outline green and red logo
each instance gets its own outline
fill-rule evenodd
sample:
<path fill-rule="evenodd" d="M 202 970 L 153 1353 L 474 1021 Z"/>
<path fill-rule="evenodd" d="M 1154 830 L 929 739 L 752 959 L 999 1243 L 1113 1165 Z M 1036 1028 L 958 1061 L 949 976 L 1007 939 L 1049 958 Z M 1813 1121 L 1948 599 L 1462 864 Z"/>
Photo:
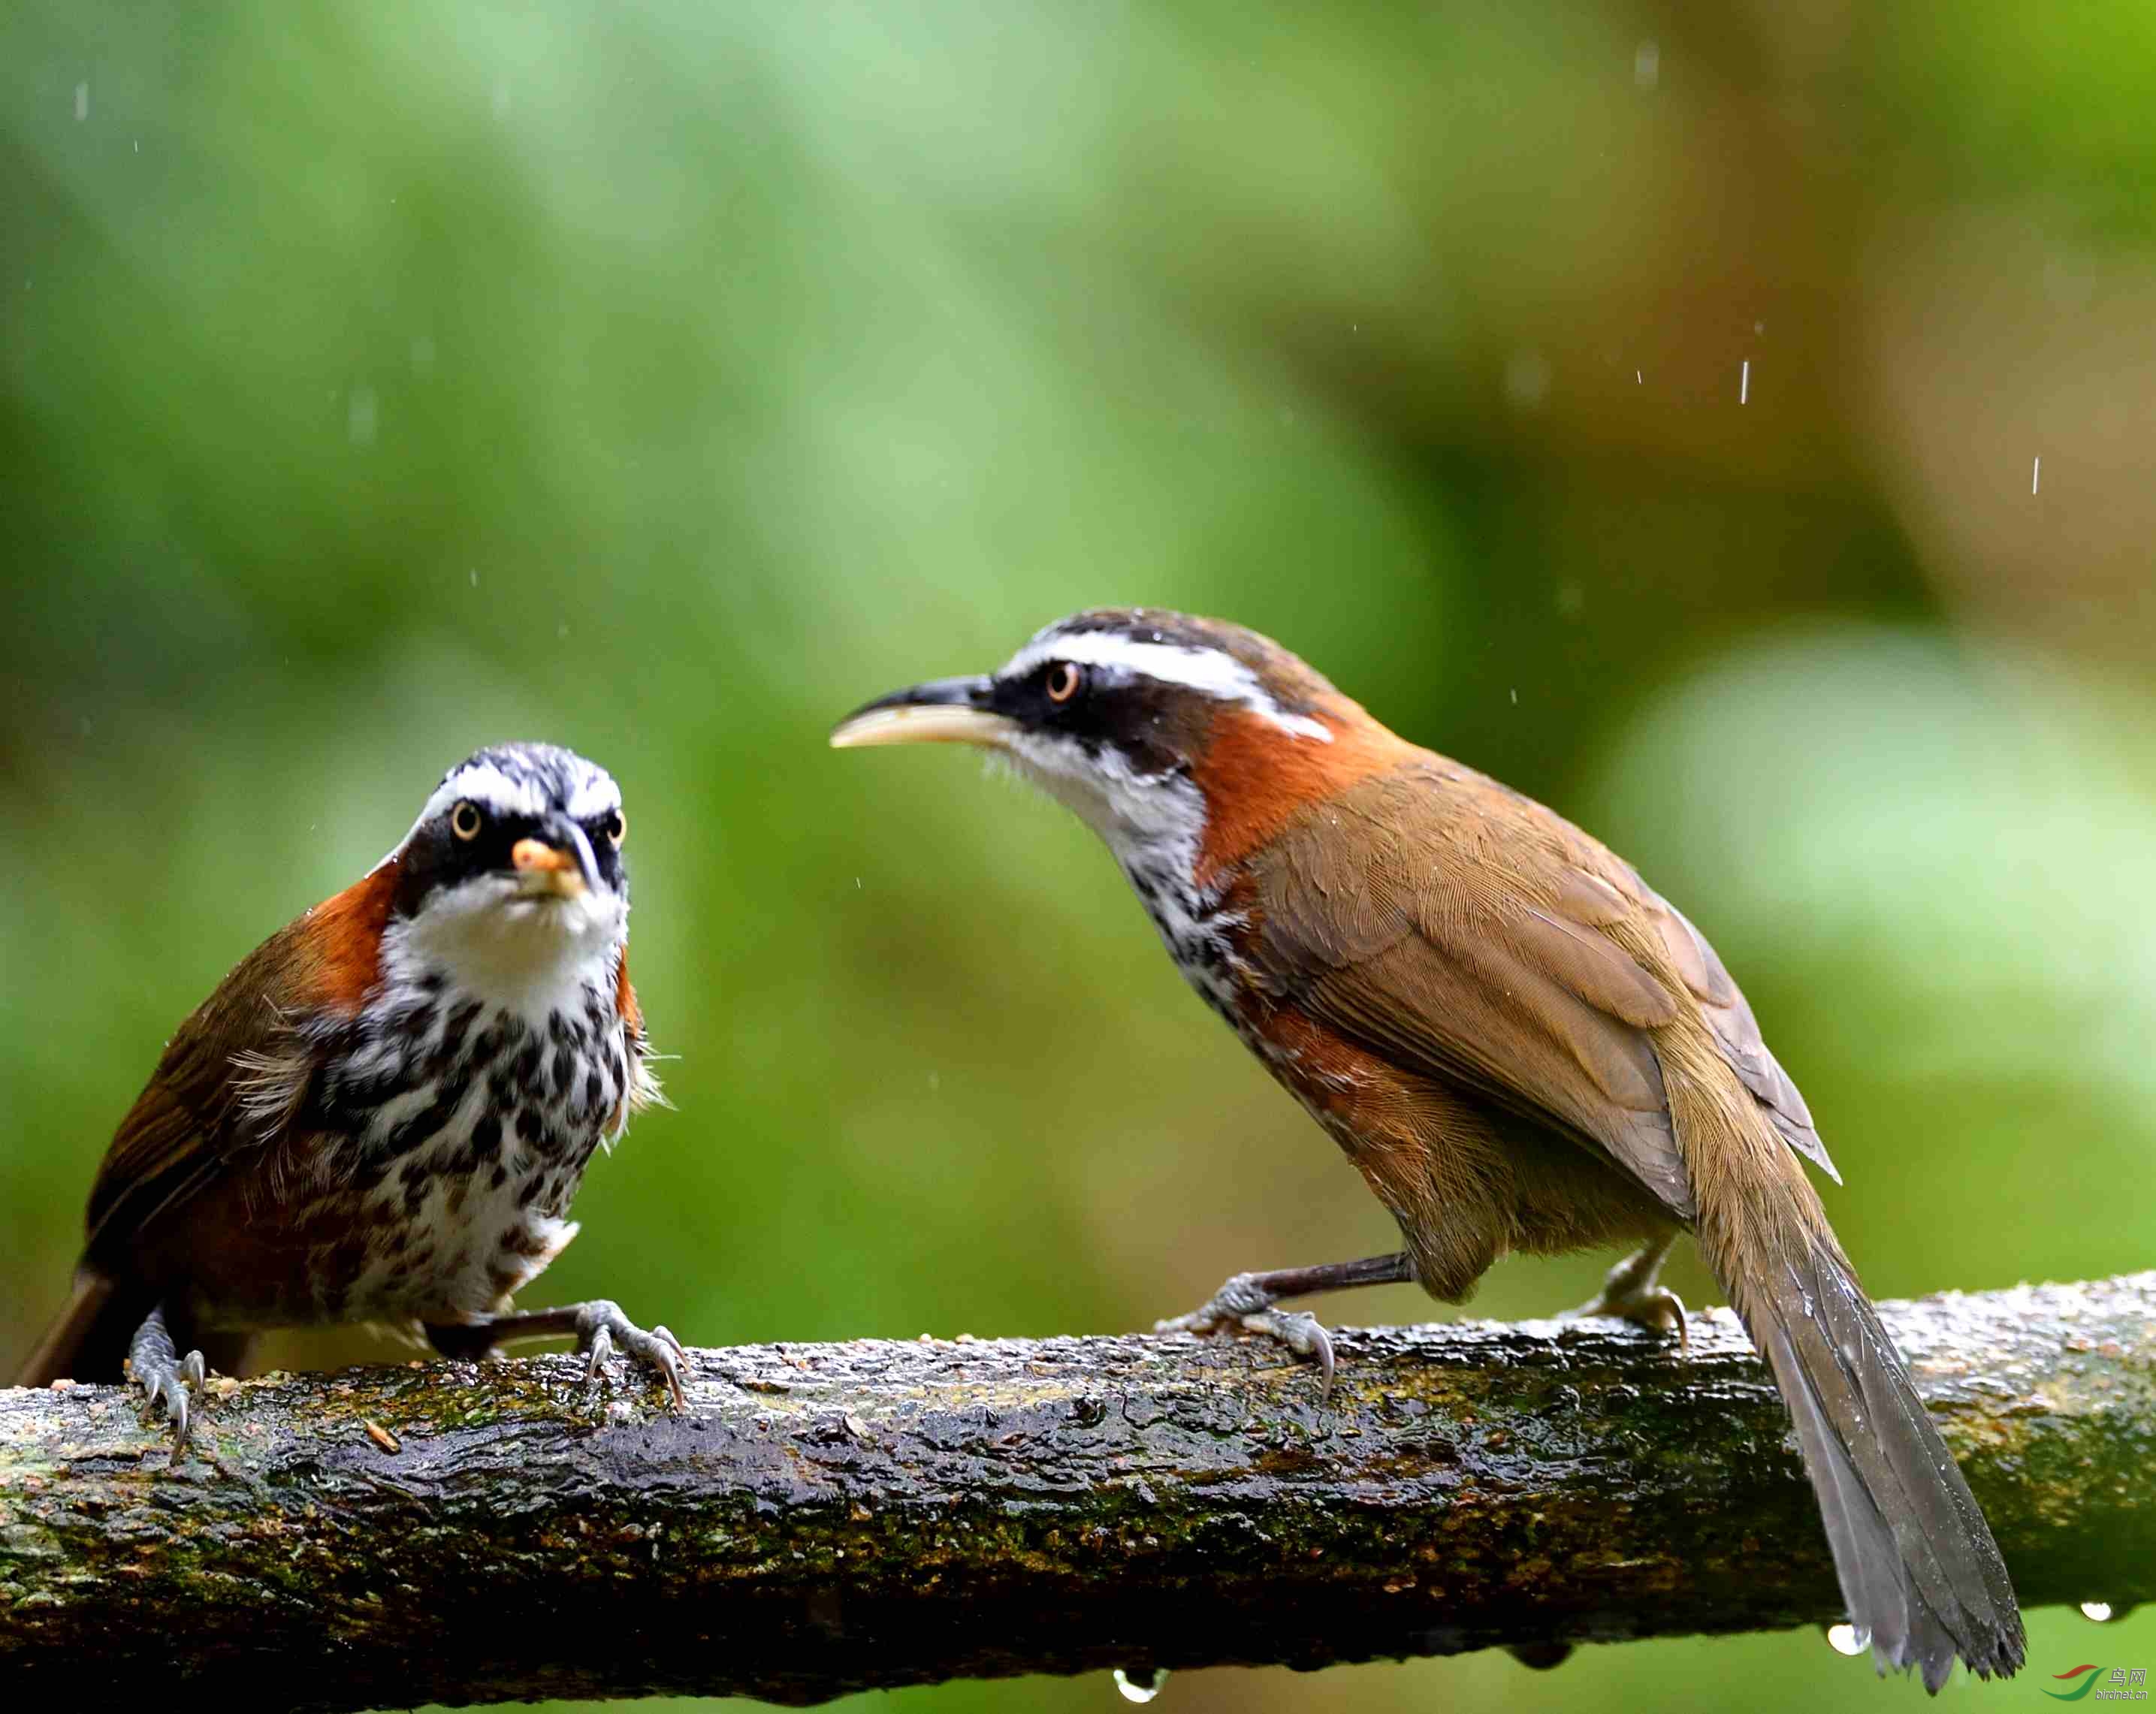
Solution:
<path fill-rule="evenodd" d="M 2146 1668 L 2112 1668 L 2107 1675 L 2103 1668 L 2095 1664 L 2082 1664 L 2052 1676 L 2055 1681 L 2070 1683 L 2071 1688 L 2043 1693 L 2055 1700 L 2076 1701 L 2090 1697 L 2094 1691 L 2097 1701 L 2146 1701 Z M 2099 1685 L 2105 1688 L 2098 1693 Z"/>

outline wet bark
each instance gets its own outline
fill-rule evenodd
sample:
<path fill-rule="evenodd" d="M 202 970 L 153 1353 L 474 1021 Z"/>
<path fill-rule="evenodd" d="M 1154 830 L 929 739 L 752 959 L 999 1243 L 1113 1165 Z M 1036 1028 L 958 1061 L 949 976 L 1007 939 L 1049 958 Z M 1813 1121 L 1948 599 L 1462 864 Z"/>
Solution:
<path fill-rule="evenodd" d="M 792 1702 L 952 1676 L 1359 1659 L 1830 1622 L 1840 1610 L 1825 1547 L 1772 1386 L 1729 1315 L 1697 1316 L 1686 1353 L 1610 1324 L 1460 1324 L 1342 1333 L 1338 1386 L 1322 1406 L 1311 1371 L 1251 1341 L 1132 1338 L 782 1346 L 696 1352 L 685 1414 L 625 1371 L 593 1395 L 571 1358 L 424 1366 L 215 1384 L 190 1455 L 176 1466 L 128 1395 L 108 1388 L 0 1393 L 0 1681 L 22 1698 L 166 1697 L 182 1683 L 223 1706 L 342 1709 L 531 1697 L 742 1693 Z M 2156 1273 L 2113 1280 L 1881 1306 L 2001 1542 L 2025 1605 L 2104 1599 L 2120 1607 L 2156 1593 Z"/>

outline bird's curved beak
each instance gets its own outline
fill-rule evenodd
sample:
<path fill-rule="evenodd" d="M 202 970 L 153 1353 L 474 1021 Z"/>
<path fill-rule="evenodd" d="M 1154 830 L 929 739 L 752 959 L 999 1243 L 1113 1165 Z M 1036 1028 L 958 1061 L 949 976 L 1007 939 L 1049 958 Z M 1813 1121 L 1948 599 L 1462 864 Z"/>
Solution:
<path fill-rule="evenodd" d="M 595 855 L 584 831 L 566 815 L 551 815 L 536 834 L 518 841 L 511 849 L 511 862 L 520 880 L 520 891 L 526 895 L 575 897 L 599 886 L 599 878 Z"/>
<path fill-rule="evenodd" d="M 926 742 L 957 742 L 1002 748 L 1017 729 L 1015 723 L 991 707 L 993 680 L 982 676 L 951 678 L 927 682 L 887 695 L 860 708 L 838 724 L 829 739 L 833 748 Z"/>

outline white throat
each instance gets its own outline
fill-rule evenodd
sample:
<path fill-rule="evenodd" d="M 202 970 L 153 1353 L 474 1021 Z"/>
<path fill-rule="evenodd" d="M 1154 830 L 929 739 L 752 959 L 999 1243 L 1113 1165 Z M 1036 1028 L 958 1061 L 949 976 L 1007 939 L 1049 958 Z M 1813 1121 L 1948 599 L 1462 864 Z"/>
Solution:
<path fill-rule="evenodd" d="M 1021 776 L 1063 803 L 1099 834 L 1127 870 L 1134 863 L 1177 862 L 1185 877 L 1194 875 L 1207 823 L 1204 798 L 1193 781 L 1181 775 L 1138 775 L 1111 746 L 1096 757 L 1081 755 L 1065 740 L 1019 731 L 1008 740 L 1002 752 Z"/>
<path fill-rule="evenodd" d="M 626 937 L 627 902 L 611 892 L 588 891 L 572 897 L 522 897 L 510 877 L 483 875 L 434 895 L 415 917 L 392 921 L 383 937 L 383 972 L 393 986 L 418 981 L 429 972 L 444 973 L 455 989 L 542 1027 L 551 1014 L 569 1010 L 587 992 L 608 989 L 618 979 L 619 953 Z"/>
<path fill-rule="evenodd" d="M 1009 741 L 1005 754 L 1022 775 L 1070 808 L 1101 836 L 1117 860 L 1178 966 L 1199 993 L 1228 1017 L 1238 991 L 1235 957 L 1226 931 L 1240 918 L 1222 909 L 1221 889 L 1200 885 L 1197 878 L 1207 822 L 1204 797 L 1194 783 L 1183 775 L 1137 776 L 1111 749 L 1100 759 L 1076 758 L 1067 744 L 1020 734 Z"/>

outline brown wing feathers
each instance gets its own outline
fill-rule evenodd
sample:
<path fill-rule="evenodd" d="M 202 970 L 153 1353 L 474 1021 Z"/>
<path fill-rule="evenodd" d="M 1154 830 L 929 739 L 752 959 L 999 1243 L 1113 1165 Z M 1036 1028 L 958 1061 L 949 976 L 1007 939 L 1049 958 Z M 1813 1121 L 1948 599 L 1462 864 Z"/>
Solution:
<path fill-rule="evenodd" d="M 99 1173 L 90 1202 L 90 1255 L 102 1264 L 129 1246 L 149 1220 L 172 1209 L 176 1183 L 191 1196 L 234 1158 L 275 1142 L 275 1129 L 257 1123 L 263 1067 L 284 1064 L 296 1049 L 289 1019 L 322 1011 L 355 1013 L 379 976 L 379 947 L 397 888 L 397 864 L 392 859 L 352 887 L 311 908 L 249 955 L 176 1032 L 148 1085 L 118 1130 Z M 254 1075 L 235 1076 L 235 1062 Z"/>
<path fill-rule="evenodd" d="M 1354 1043 L 1375 1049 L 1408 1085 L 1432 1082 L 1481 1105 L 1486 1132 L 1532 1155 L 1517 1123 L 1599 1153 L 1649 1188 L 1669 1216 L 1697 1226 L 1704 1254 L 1772 1366 L 1792 1414 L 1851 1610 L 1887 1661 L 1917 1666 L 1934 1689 L 1958 1652 L 1979 1673 L 2013 1670 L 2025 1648 L 2010 1582 L 1988 1528 L 1831 1232 L 1795 1154 L 1835 1172 L 1801 1096 L 1765 1046 L 1751 1010 L 1703 937 L 1604 848 L 1550 812 L 1459 766 L 1423 752 L 1399 767 L 1349 783 L 1249 858 L 1254 935 L 1265 987 Z M 1401 1215 L 1419 1260 L 1442 1241 L 1416 1242 L 1412 1223 L 1475 1218 L 1472 1198 Z M 1514 1242 L 1554 1249 L 1578 1233 L 1536 1233 L 1528 1208 Z M 1428 1147 L 1454 1147 L 1463 1121 L 1450 1111 Z"/>
<path fill-rule="evenodd" d="M 157 1281 L 140 1276 L 152 1234 L 176 1219 L 235 1162 L 281 1142 L 277 1126 L 260 1123 L 260 1103 L 249 1098 L 265 1066 L 282 1065 L 300 1049 L 285 1019 L 305 1011 L 356 1010 L 378 976 L 379 944 L 394 897 L 398 874 L 393 859 L 358 884 L 315 907 L 257 948 L 175 1032 L 148 1084 L 120 1126 L 100 1167 L 89 1202 L 85 1247 L 74 1300 L 34 1351 L 20 1383 L 37 1385 L 62 1374 L 116 1377 L 127 1339 L 157 1299 Z"/>
<path fill-rule="evenodd" d="M 1385 1050 L 1398 1065 L 1459 1081 L 1496 1106 L 1608 1152 L 1682 1220 L 1694 1213 L 1689 1185 L 1667 1116 L 1661 1070 L 1647 1029 L 1675 1021 L 1678 1008 L 1667 988 L 1593 924 L 1565 915 L 1569 906 L 1607 916 L 1614 886 L 1598 878 L 1575 879 L 1548 833 L 1494 841 L 1480 776 L 1433 759 L 1362 782 L 1281 834 L 1253 864 L 1256 907 L 1265 929 L 1259 942 L 1271 983 L 1345 1031 Z M 1524 822 L 1529 811 L 1564 824 L 1505 792 L 1497 813 Z M 1340 823 L 1350 819 L 1358 836 L 1338 837 Z"/>

